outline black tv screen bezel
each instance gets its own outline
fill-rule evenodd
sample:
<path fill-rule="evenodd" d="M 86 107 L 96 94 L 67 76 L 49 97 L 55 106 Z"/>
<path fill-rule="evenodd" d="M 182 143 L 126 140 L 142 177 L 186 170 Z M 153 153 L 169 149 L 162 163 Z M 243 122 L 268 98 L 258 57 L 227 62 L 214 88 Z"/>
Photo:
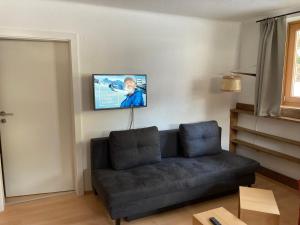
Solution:
<path fill-rule="evenodd" d="M 92 85 L 93 103 L 93 109 L 94 111 L 109 110 L 122 109 L 139 108 L 146 108 L 148 105 L 148 79 L 147 74 L 107 74 L 101 73 L 103 74 L 92 74 Z M 126 107 L 122 107 L 106 108 L 96 108 L 96 101 L 94 81 L 95 81 L 95 76 L 145 76 L 146 84 L 146 104 L 143 106 Z"/>

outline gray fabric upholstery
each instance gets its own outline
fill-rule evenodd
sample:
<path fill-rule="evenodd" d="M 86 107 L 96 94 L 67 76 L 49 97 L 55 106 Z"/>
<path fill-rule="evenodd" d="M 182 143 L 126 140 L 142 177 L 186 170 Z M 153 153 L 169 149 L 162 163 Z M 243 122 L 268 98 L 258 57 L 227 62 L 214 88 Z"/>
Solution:
<path fill-rule="evenodd" d="M 228 175 L 217 180 L 214 183 L 206 184 L 207 186 L 202 187 L 197 187 L 183 190 L 176 192 L 170 192 L 163 195 L 152 196 L 152 197 L 135 201 L 128 202 L 128 203 L 108 208 L 109 213 L 113 219 L 120 218 L 129 217 L 139 217 L 144 214 L 155 213 L 170 207 L 183 205 L 182 204 L 209 198 L 214 197 L 217 195 L 223 195 L 233 191 L 238 191 L 238 186 L 246 186 L 255 183 L 255 177 L 254 173 L 241 177 L 235 177 Z"/>
<path fill-rule="evenodd" d="M 104 138 L 98 138 L 92 139 L 90 144 L 91 154 L 91 168 L 92 170 L 99 169 L 112 168 L 111 165 L 109 150 L 109 145 L 108 138 L 106 137 Z"/>
<path fill-rule="evenodd" d="M 160 131 L 160 146 L 162 157 L 162 158 L 175 157 L 176 157 L 183 154 L 180 151 L 179 134 L 177 129 L 173 130 L 170 130 Z"/>
<path fill-rule="evenodd" d="M 109 137 L 110 155 L 113 168 L 117 170 L 126 169 L 142 165 L 144 165 L 161 161 L 160 143 L 159 134 L 157 127 L 149 127 L 147 128 L 136 129 L 121 131 L 112 131 Z"/>
<path fill-rule="evenodd" d="M 108 168 L 112 168 L 111 164 L 109 142 L 108 137 L 105 137 L 101 138 L 97 138 L 91 139 L 90 147 L 91 153 L 91 168 L 92 170 Z M 160 145 L 161 157 L 164 158 L 171 157 L 175 157 L 183 154 L 180 148 L 179 135 L 178 129 L 173 129 L 175 130 L 171 130 L 159 131 L 160 141 Z"/>
<path fill-rule="evenodd" d="M 112 169 L 98 170 L 93 171 L 94 182 L 98 188 L 97 191 L 101 192 L 109 208 L 121 207 L 141 200 L 183 191 L 187 191 L 198 187 L 205 193 L 210 193 L 213 187 L 217 186 L 218 182 L 222 183 L 227 182 L 233 182 L 238 188 L 238 184 L 234 182 L 242 177 L 250 174 L 257 169 L 258 163 L 250 159 L 235 155 L 226 151 L 220 153 L 212 156 L 206 156 L 194 158 L 186 158 L 180 157 L 163 159 L 160 163 L 142 166 L 126 170 L 118 171 Z"/>
<path fill-rule="evenodd" d="M 91 155 L 92 185 L 98 194 L 100 198 L 104 200 L 107 209 L 113 219 L 128 217 L 134 217 L 140 214 L 159 211 L 163 208 L 168 207 L 193 200 L 238 189 L 239 185 L 252 185 L 255 181 L 255 177 L 254 173 L 259 165 L 256 161 L 232 154 L 226 151 L 221 151 L 216 154 L 191 158 L 182 157 L 183 153 L 178 130 L 159 131 L 160 149 L 162 157 L 162 161 L 152 164 L 144 165 L 122 170 L 114 170 L 109 156 L 111 151 L 108 138 L 91 139 Z M 221 130 L 218 127 L 220 140 Z"/>
<path fill-rule="evenodd" d="M 193 157 L 206 155 L 217 154 L 222 150 L 221 145 L 220 131 L 218 125 L 216 121 L 209 121 L 207 122 L 203 122 L 187 124 L 180 124 L 179 129 L 180 134 L 180 138 L 185 156 L 188 157 Z"/>

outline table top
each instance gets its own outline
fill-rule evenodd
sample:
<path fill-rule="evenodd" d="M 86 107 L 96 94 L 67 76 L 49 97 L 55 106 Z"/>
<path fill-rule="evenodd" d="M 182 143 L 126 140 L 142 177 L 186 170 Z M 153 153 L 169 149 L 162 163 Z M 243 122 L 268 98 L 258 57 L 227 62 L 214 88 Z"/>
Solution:
<path fill-rule="evenodd" d="M 245 187 L 240 187 L 239 189 L 240 201 L 240 209 L 243 210 L 243 209 L 267 213 L 280 215 L 279 211 L 273 192 L 270 190 L 261 189 Z"/>
<path fill-rule="evenodd" d="M 198 220 L 202 225 L 212 225 L 212 224 L 209 220 L 210 217 L 214 217 L 223 225 L 248 225 L 242 221 L 225 209 L 226 208 L 221 207 L 219 208 L 213 209 L 211 210 L 196 214 L 193 215 L 194 219 L 194 220 Z"/>

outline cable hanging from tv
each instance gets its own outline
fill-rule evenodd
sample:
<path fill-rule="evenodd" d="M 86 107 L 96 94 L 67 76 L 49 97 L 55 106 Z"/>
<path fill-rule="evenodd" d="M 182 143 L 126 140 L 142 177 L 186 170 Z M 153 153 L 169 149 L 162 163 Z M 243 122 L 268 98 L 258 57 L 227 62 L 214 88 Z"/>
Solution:
<path fill-rule="evenodd" d="M 130 120 L 130 124 L 129 129 L 130 131 L 133 127 L 134 129 L 134 108 L 135 107 L 131 106 Z"/>

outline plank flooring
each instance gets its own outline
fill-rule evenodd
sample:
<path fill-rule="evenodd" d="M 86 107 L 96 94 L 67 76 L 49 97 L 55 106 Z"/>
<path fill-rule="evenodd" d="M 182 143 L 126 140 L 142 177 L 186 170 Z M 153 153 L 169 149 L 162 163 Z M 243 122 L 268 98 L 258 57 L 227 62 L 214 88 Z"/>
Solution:
<path fill-rule="evenodd" d="M 5 212 L 0 213 L 0 225 L 112 225 L 113 221 L 109 217 L 104 207 L 99 199 L 91 193 L 78 197 L 73 193 L 67 193 L 67 194 L 41 199 L 23 203 L 7 205 Z M 122 220 L 122 225 L 192 225 L 192 215 L 200 212 L 222 206 L 237 216 L 238 208 L 238 194 L 233 194 L 227 196 L 202 202 L 146 217 L 128 222 Z M 291 188 L 261 175 L 257 175 L 257 181 L 254 187 L 273 190 L 281 214 L 280 225 L 297 225 L 299 209 L 299 193 L 295 190 Z"/>

